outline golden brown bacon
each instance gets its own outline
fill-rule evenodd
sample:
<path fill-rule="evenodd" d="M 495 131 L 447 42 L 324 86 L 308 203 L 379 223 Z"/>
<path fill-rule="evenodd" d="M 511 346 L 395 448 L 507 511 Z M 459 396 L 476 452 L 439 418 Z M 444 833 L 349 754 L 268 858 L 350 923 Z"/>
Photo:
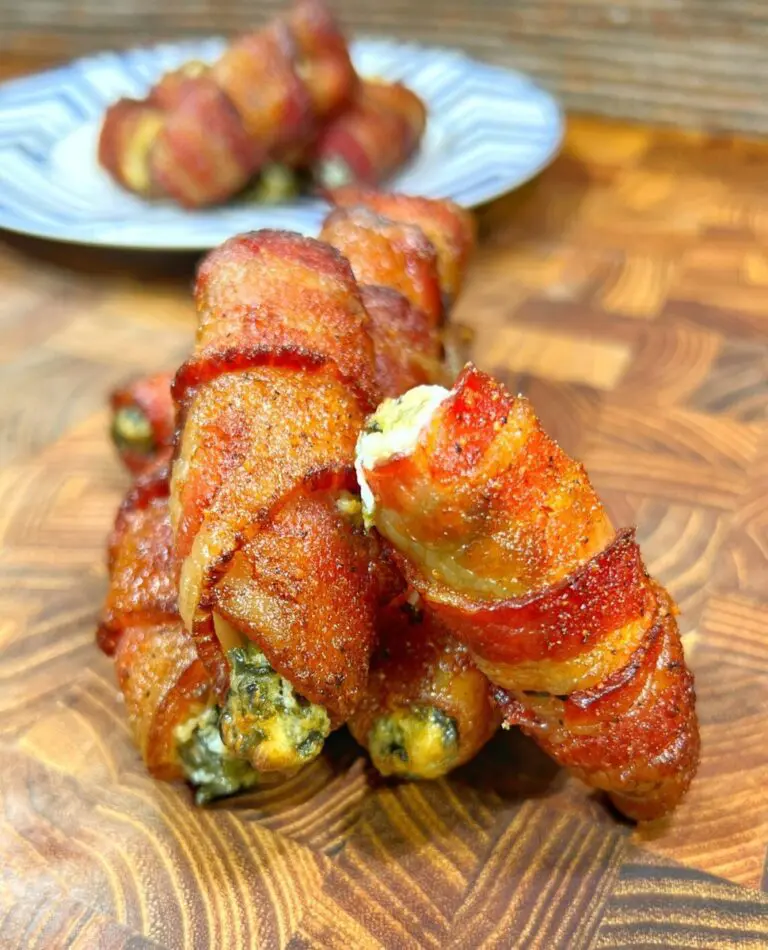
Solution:
<path fill-rule="evenodd" d="M 472 214 L 449 200 L 436 200 L 407 195 L 375 191 L 355 186 L 349 186 L 332 190 L 329 195 L 333 203 L 342 208 L 364 207 L 392 221 L 419 227 L 432 244 L 437 254 L 438 272 L 445 311 L 449 310 L 460 291 L 468 262 L 475 243 L 475 223 Z"/>
<path fill-rule="evenodd" d="M 372 80 L 364 80 L 359 85 L 353 101 L 333 120 L 324 127 L 312 149 L 311 161 L 312 173 L 317 183 L 324 189 L 331 189 L 355 182 L 365 185 L 375 185 L 386 180 L 413 154 L 423 134 L 426 123 L 426 109 L 421 100 L 410 90 L 400 83 L 391 84 Z"/>
<path fill-rule="evenodd" d="M 362 286 L 360 292 L 371 323 L 370 331 L 374 345 L 376 386 L 382 398 L 397 396 L 416 385 L 442 381 L 444 377 L 441 340 L 429 317 L 421 310 L 415 307 L 400 292 L 384 286 Z"/>
<path fill-rule="evenodd" d="M 120 100 L 107 111 L 100 135 L 99 161 L 125 188 L 146 197 L 171 197 L 186 206 L 195 207 L 222 201 L 239 191 L 269 158 L 279 157 L 289 149 L 304 149 L 321 124 L 354 93 L 356 78 L 343 37 L 321 0 L 300 0 L 287 17 L 233 43 L 211 68 L 194 62 L 162 78 L 144 101 Z"/>
<path fill-rule="evenodd" d="M 494 733 L 501 720 L 492 700 L 490 683 L 472 661 L 465 647 L 436 619 L 413 607 L 405 597 L 399 597 L 377 614 L 378 645 L 372 659 L 368 686 L 362 703 L 349 722 L 350 731 L 369 752 L 381 774 L 412 778 L 436 778 L 471 759 Z"/>
<path fill-rule="evenodd" d="M 160 625 L 134 626 L 126 630 L 118 645 L 115 656 L 117 680 L 125 701 L 127 716 L 135 742 L 149 771 L 154 777 L 168 781 L 182 779 L 183 771 L 177 750 L 176 729 L 210 705 L 212 699 L 212 681 L 198 658 L 194 645 L 179 618 Z"/>
<path fill-rule="evenodd" d="M 356 435 L 375 397 L 374 362 L 368 318 L 347 262 L 331 248 L 313 240 L 282 232 L 265 231 L 234 238 L 207 257 L 200 270 L 195 294 L 201 319 L 195 353 L 178 373 L 174 393 L 184 422 L 172 482 L 172 512 L 177 552 L 181 566 L 180 611 L 202 657 L 223 691 L 229 674 L 216 626 L 223 619 L 240 634 L 256 642 L 274 669 L 310 700 L 326 707 L 334 720 L 344 720 L 357 703 L 364 686 L 373 634 L 374 588 L 368 543 L 337 503 L 354 484 L 351 466 Z"/>
<path fill-rule="evenodd" d="M 168 465 L 160 462 L 139 477 L 119 507 L 113 529 L 108 542 L 108 566 L 110 586 L 97 635 L 97 641 L 106 654 L 112 655 L 124 631 L 133 626 L 161 625 L 178 618 L 175 571 L 172 556 L 172 539 L 168 508 Z"/>
<path fill-rule="evenodd" d="M 128 719 L 137 745 L 148 768 L 156 777 L 169 780 L 182 777 L 174 733 L 176 727 L 205 707 L 212 700 L 212 683 L 176 610 L 176 590 L 172 551 L 172 539 L 168 508 L 168 468 L 161 464 L 140 477 L 128 493 L 118 512 L 108 549 L 110 586 L 96 638 L 104 652 L 115 657 L 118 682 L 125 700 Z"/>
<path fill-rule="evenodd" d="M 518 724 L 559 761 L 591 785 L 608 791 L 618 807 L 633 819 L 660 817 L 675 806 L 686 790 L 697 767 L 699 743 L 692 678 L 685 664 L 672 599 L 647 575 L 632 531 L 616 534 L 583 469 L 546 436 L 526 400 L 512 397 L 502 386 L 470 365 L 421 431 L 414 451 L 365 468 L 365 476 L 375 499 L 375 525 L 394 545 L 401 567 L 430 610 L 470 647 L 477 664 L 495 684 L 507 724 Z"/>
<path fill-rule="evenodd" d="M 186 207 L 195 207 L 222 201 L 243 188 L 265 157 L 262 146 L 247 134 L 233 105 L 210 76 L 202 76 L 185 81 L 188 89 L 174 109 L 164 114 L 162 126 L 153 142 L 148 158 L 153 191 L 161 195 L 170 197 Z"/>
<path fill-rule="evenodd" d="M 363 207 L 335 210 L 326 218 L 319 238 L 333 245 L 347 258 L 357 281 L 362 285 L 384 286 L 402 293 L 413 306 L 423 311 L 431 320 L 435 326 L 440 322 L 442 307 L 437 269 L 437 259 L 434 247 L 419 227 L 391 221 Z"/>

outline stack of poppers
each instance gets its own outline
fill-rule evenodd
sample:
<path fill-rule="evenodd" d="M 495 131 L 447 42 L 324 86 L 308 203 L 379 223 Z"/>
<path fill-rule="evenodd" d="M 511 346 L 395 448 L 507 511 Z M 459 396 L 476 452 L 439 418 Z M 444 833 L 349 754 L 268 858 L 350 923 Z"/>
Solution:
<path fill-rule="evenodd" d="M 614 533 L 583 471 L 543 434 L 529 406 L 469 366 L 449 393 L 443 356 L 446 316 L 460 288 L 474 234 L 470 217 L 450 203 L 348 189 L 340 191 L 317 241 L 286 232 L 261 231 L 235 237 L 207 256 L 198 273 L 196 298 L 199 320 L 194 352 L 171 380 L 148 379 L 115 395 L 114 434 L 137 479 L 121 507 L 108 550 L 111 583 L 98 640 L 115 661 L 134 735 L 150 770 L 159 778 L 186 778 L 201 801 L 292 775 L 319 754 L 330 731 L 346 723 L 383 775 L 435 779 L 473 756 L 501 724 L 519 724 L 587 783 L 606 790 L 628 816 L 660 816 L 678 803 L 695 770 L 699 747 L 692 692 L 669 596 L 646 576 L 631 532 Z M 177 433 L 172 463 L 170 429 Z"/>
<path fill-rule="evenodd" d="M 410 157 L 422 137 L 427 115 L 422 101 L 403 84 L 358 78 L 351 62 L 346 42 L 322 0 L 297 0 L 288 15 L 234 41 L 213 65 L 193 61 L 162 77 L 143 100 L 121 99 L 107 110 L 99 140 L 99 161 L 119 184 L 142 197 L 171 199 L 188 208 L 221 203 L 250 187 L 251 196 L 272 202 L 296 193 L 302 183 L 321 190 L 355 182 L 371 185 L 385 180 Z"/>

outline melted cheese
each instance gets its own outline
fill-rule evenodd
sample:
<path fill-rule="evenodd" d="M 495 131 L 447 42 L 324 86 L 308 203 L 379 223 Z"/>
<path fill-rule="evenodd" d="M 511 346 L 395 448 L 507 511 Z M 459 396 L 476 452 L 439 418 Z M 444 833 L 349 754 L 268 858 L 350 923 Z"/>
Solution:
<path fill-rule="evenodd" d="M 422 385 L 412 389 L 396 399 L 385 399 L 367 422 L 357 441 L 355 466 L 360 489 L 366 526 L 370 527 L 374 520 L 375 499 L 365 477 L 365 473 L 394 457 L 403 457 L 412 453 L 416 446 L 421 432 L 429 423 L 439 405 L 450 395 L 450 391 L 441 386 Z"/>

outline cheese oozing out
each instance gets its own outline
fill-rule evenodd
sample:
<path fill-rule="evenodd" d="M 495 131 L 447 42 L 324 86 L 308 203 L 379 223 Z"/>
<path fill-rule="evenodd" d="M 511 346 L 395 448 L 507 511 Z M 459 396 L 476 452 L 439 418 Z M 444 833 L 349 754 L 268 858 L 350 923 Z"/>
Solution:
<path fill-rule="evenodd" d="M 413 388 L 398 398 L 384 400 L 367 422 L 357 441 L 355 467 L 361 494 L 365 524 L 369 528 L 374 521 L 375 499 L 365 477 L 365 470 L 371 471 L 381 464 L 395 457 L 403 457 L 412 453 L 418 442 L 421 432 L 429 423 L 438 407 L 451 394 L 447 388 L 435 385 L 423 385 Z"/>

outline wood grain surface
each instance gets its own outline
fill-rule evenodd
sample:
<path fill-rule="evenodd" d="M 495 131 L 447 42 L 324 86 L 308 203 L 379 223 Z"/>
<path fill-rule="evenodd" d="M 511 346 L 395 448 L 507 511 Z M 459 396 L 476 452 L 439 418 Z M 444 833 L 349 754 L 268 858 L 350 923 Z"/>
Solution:
<path fill-rule="evenodd" d="M 696 674 L 704 760 L 688 800 L 667 824 L 636 828 L 622 822 L 600 798 L 569 779 L 519 734 L 499 735 L 476 760 L 443 782 L 408 785 L 382 784 L 347 735 L 334 735 L 323 758 L 288 783 L 204 810 L 193 807 L 187 789 L 154 782 L 145 773 L 129 738 L 110 663 L 93 645 L 95 619 L 105 587 L 104 538 L 126 481 L 107 442 L 105 396 L 127 374 L 175 366 L 191 343 L 193 258 L 67 247 L 6 236 L 0 254 L 0 947 L 27 948 L 465 948 L 767 947 L 768 939 L 768 197 L 764 188 L 768 145 L 574 120 L 562 156 L 539 180 L 481 212 L 482 241 L 457 317 L 477 328 L 475 359 L 532 398 L 546 426 L 585 463 L 618 524 L 636 522 L 649 566 L 680 600 L 687 652 Z"/>
<path fill-rule="evenodd" d="M 768 133 L 768 98 L 764 95 L 768 66 L 768 5 L 758 0 L 450 0 L 389 0 L 385 3 L 330 0 L 350 32 L 391 36 L 464 49 L 483 59 L 528 72 L 564 99 L 568 109 L 683 126 L 757 133 Z M 0 0 L 0 74 L 14 74 L 20 62 L 29 70 L 95 51 L 180 38 L 246 31 L 284 7 L 287 0 L 122 0 L 110 3 L 81 0 Z"/>

